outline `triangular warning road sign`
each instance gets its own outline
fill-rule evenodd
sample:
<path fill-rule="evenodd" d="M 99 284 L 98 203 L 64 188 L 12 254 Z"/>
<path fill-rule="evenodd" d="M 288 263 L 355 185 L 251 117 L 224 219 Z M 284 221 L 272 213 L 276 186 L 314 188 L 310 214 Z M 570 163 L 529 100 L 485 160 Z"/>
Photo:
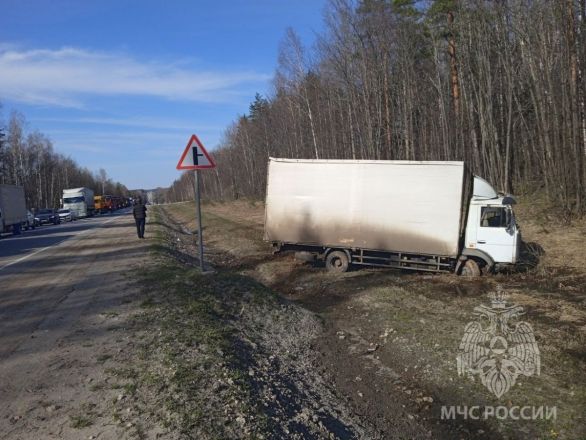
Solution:
<path fill-rule="evenodd" d="M 212 168 L 216 166 L 213 160 L 195 134 L 191 136 L 191 137 L 176 167 L 179 170 L 192 170 Z"/>

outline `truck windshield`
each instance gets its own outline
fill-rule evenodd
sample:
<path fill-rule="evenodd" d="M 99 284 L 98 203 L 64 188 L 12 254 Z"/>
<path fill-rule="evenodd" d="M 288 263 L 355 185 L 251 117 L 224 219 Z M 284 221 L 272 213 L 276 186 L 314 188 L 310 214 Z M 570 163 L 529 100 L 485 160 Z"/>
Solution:
<path fill-rule="evenodd" d="M 63 199 L 63 203 L 79 203 L 84 202 L 84 198 L 83 196 L 79 196 L 77 197 L 73 197 L 65 198 Z"/>

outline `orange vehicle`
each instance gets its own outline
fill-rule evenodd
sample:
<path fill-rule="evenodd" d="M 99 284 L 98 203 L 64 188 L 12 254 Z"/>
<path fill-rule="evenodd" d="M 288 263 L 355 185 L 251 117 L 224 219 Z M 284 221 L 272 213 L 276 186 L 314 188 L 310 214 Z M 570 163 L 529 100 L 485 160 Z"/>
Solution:
<path fill-rule="evenodd" d="M 101 213 L 110 212 L 114 210 L 112 196 L 108 195 L 99 195 L 94 197 L 94 203 L 96 211 Z"/>
<path fill-rule="evenodd" d="M 94 208 L 96 212 L 101 212 L 103 208 L 104 204 L 104 200 L 103 196 L 99 195 L 95 195 L 94 198 Z"/>

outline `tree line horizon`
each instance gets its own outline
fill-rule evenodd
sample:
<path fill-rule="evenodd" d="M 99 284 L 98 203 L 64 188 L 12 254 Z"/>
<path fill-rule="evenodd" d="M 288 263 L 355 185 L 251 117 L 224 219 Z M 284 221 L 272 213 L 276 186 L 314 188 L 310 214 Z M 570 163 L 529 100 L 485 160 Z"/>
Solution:
<path fill-rule="evenodd" d="M 586 214 L 586 78 L 586 0 L 433 0 L 330 0 L 324 12 L 324 29 L 311 49 L 304 48 L 294 30 L 288 28 L 280 46 L 271 93 L 265 97 L 257 93 L 246 114 L 240 116 L 227 128 L 218 149 L 212 153 L 218 168 L 201 173 L 204 198 L 215 200 L 265 197 L 267 158 L 402 160 L 464 161 L 473 173 L 488 179 L 499 191 L 521 195 L 536 195 L 568 216 Z M 24 185 L 28 207 L 58 207 L 63 188 L 87 186 L 99 193 L 127 196 L 129 192 L 125 186 L 108 178 L 103 168 L 97 174 L 54 150 L 51 140 L 39 131 L 26 132 L 24 115 L 13 112 L 6 127 L 0 127 L 0 183 Z M 167 189 L 158 189 L 157 199 L 172 202 L 194 199 L 193 173 L 186 172 Z"/>
<path fill-rule="evenodd" d="M 240 116 L 226 131 L 218 149 L 212 153 L 218 168 L 201 173 L 204 198 L 217 200 L 265 197 L 267 158 L 409 160 L 464 161 L 473 173 L 484 177 L 502 192 L 517 194 L 542 194 L 547 203 L 569 216 L 586 213 L 586 115 L 585 111 L 586 91 L 586 0 L 494 0 L 440 0 L 423 2 L 408 0 L 330 0 L 324 12 L 325 29 L 311 50 L 305 49 L 293 29 L 288 29 L 280 46 L 272 93 L 267 98 L 257 94 L 246 115 Z M 168 202 L 194 200 L 193 173 L 185 172 L 163 195 Z"/>
<path fill-rule="evenodd" d="M 85 187 L 92 189 L 96 195 L 107 194 L 127 197 L 130 192 L 124 185 L 109 178 L 105 169 L 101 168 L 98 172 L 93 172 L 87 168 L 79 165 L 73 159 L 54 150 L 53 142 L 45 135 L 37 130 L 27 132 L 26 128 L 27 124 L 24 115 L 15 111 L 10 116 L 7 127 L 0 127 L 0 184 L 24 186 L 27 209 L 46 208 L 54 209 L 60 207 L 63 193 L 63 189 Z"/>

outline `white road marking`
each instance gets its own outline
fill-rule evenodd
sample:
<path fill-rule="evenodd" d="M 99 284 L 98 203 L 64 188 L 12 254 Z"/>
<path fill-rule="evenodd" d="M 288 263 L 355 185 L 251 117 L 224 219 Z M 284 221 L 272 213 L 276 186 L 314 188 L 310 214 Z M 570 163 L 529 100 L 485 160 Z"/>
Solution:
<path fill-rule="evenodd" d="M 50 248 L 55 247 L 68 240 L 70 238 L 68 237 L 60 241 L 44 248 L 35 251 L 4 265 L 4 266 L 0 267 L 0 271 L 8 267 L 18 263 L 27 259 Z M 74 239 L 91 231 L 96 228 L 93 227 L 77 234 L 73 239 Z M 99 226 L 104 225 L 114 220 L 119 217 L 115 217 L 103 222 L 98 225 Z"/>

